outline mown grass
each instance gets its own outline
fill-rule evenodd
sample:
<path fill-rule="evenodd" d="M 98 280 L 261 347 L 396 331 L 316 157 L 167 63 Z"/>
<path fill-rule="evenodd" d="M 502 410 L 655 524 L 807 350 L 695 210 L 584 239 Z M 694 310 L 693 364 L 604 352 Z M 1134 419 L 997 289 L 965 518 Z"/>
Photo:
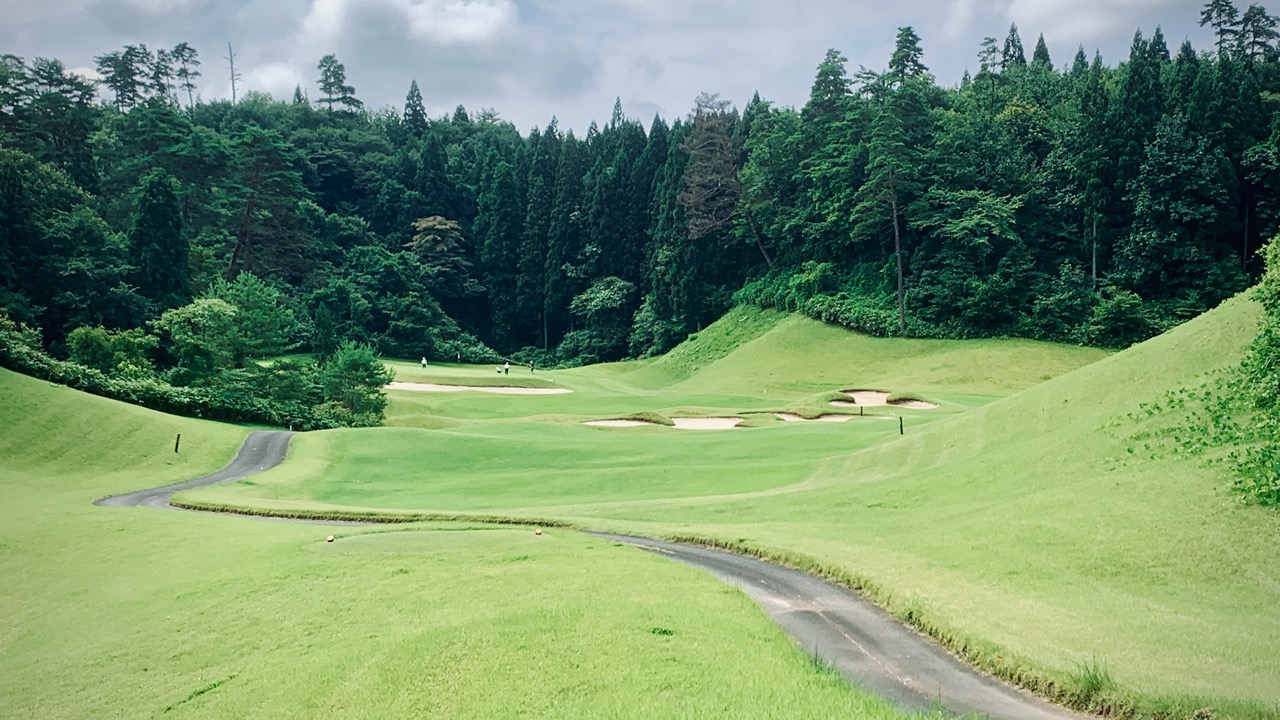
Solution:
<path fill-rule="evenodd" d="M 957 342 L 883 341 L 857 337 L 801 319 L 740 313 L 727 319 L 744 327 L 747 342 L 715 325 L 671 359 L 562 372 L 556 380 L 575 387 L 575 406 L 540 416 L 524 403 L 489 402 L 486 410 L 446 404 L 405 408 L 403 413 L 464 411 L 468 425 L 440 431 L 364 431 L 368 436 L 328 433 L 305 437 L 298 458 L 251 487 L 228 489 L 217 497 L 250 504 L 258 497 L 315 508 L 350 506 L 552 517 L 583 526 L 637 533 L 695 537 L 794 562 L 869 589 L 877 600 L 985 668 L 1063 700 L 1114 713 L 1183 718 L 1206 706 L 1220 717 L 1275 717 L 1280 699 L 1280 595 L 1280 520 L 1274 511 L 1241 505 L 1227 490 L 1231 480 L 1196 459 L 1144 453 L 1119 421 L 1173 389 L 1235 362 L 1254 331 L 1257 307 L 1240 298 L 1163 337 L 1039 385 L 1043 380 L 1102 356 L 1092 351 L 1012 341 Z M 701 435 L 649 427 L 622 433 L 568 426 L 577 410 L 596 405 L 647 403 L 663 412 L 686 404 L 744 412 L 803 407 L 815 412 L 835 388 L 876 387 L 943 403 L 939 411 L 888 409 L 907 418 L 907 435 L 899 438 L 890 423 L 800 424 L 765 423 L 753 429 Z M 1099 685 L 1085 667 L 1102 668 L 1110 680 Z"/>
<path fill-rule="evenodd" d="M 474 523 L 426 523 L 394 528 L 327 527 L 134 508 L 102 508 L 90 504 L 97 497 L 200 475 L 229 461 L 248 429 L 164 416 L 0 371 L 0 617 L 0 716 L 45 718 L 122 717 L 724 717 L 905 717 L 826 673 L 819 672 L 744 595 L 690 568 L 569 530 L 490 527 Z M 184 436 L 180 454 L 171 451 L 176 433 Z"/>

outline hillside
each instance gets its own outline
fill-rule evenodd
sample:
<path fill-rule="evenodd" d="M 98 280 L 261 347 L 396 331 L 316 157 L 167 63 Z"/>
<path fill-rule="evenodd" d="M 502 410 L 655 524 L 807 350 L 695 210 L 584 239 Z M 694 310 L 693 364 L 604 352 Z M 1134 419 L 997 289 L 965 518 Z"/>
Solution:
<path fill-rule="evenodd" d="M 994 658 L 1010 656 L 1065 675 L 1094 660 L 1104 662 L 1121 686 L 1153 695 L 1192 695 L 1276 704 L 1280 697 L 1280 620 L 1272 610 L 1280 604 L 1280 519 L 1273 510 L 1243 506 L 1228 491 L 1230 478 L 1201 460 L 1158 452 L 1132 437 L 1148 424 L 1170 422 L 1168 417 L 1135 421 L 1126 416 L 1180 386 L 1199 384 L 1206 373 L 1235 364 L 1255 330 L 1258 306 L 1241 297 L 1156 339 L 1000 401 L 933 424 L 898 441 L 856 452 L 790 492 L 717 502 L 713 515 L 705 505 L 572 509 L 575 515 L 655 522 L 670 532 L 700 534 L 798 553 L 841 567 L 884 589 L 892 606 L 913 606 L 948 633 L 979 640 Z"/>
<path fill-rule="evenodd" d="M 1133 438 L 1178 419 L 1168 414 L 1148 418 L 1139 408 L 1236 362 L 1255 331 L 1258 307 L 1243 295 L 1158 338 L 1088 365 L 1081 361 L 1091 350 L 1018 341 L 923 342 L 874 340 L 788 316 L 743 314 L 725 319 L 744 328 L 712 326 L 667 359 L 547 374 L 574 393 L 547 398 L 416 398 L 402 412 L 464 413 L 472 419 L 448 430 L 361 430 L 307 435 L 296 444 L 300 457 L 252 484 L 201 491 L 202 500 L 301 509 L 362 508 L 464 512 L 562 519 L 588 527 L 644 534 L 703 538 L 788 558 L 848 579 L 988 668 L 1049 692 L 1093 683 L 1109 701 L 1182 717 L 1208 705 L 1230 717 L 1274 717 L 1280 698 L 1280 621 L 1272 611 L 1280 602 L 1280 519 L 1273 510 L 1241 505 L 1222 469 Z M 753 420 L 751 429 L 719 434 L 685 433 L 661 427 L 611 431 L 579 426 L 595 408 L 649 407 L 770 417 L 773 407 L 822 401 L 833 388 L 905 389 L 942 402 L 939 410 L 873 409 L 907 421 L 905 437 L 894 424 L 862 420 L 839 424 Z"/>

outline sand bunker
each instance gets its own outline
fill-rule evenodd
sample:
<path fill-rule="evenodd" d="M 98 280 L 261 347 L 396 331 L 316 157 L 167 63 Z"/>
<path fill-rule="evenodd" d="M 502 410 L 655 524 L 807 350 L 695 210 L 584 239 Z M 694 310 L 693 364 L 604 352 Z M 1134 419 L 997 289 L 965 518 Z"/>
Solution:
<path fill-rule="evenodd" d="M 915 400 L 905 400 L 889 401 L 890 394 L 882 391 L 864 390 L 850 390 L 843 393 L 852 398 L 852 401 L 832 401 L 832 405 L 840 407 L 854 407 L 858 406 L 869 407 L 889 405 L 914 409 L 937 409 L 936 404 Z"/>
<path fill-rule="evenodd" d="M 806 418 L 794 413 L 775 413 L 775 416 L 784 421 L 789 422 L 847 422 L 859 416 L 852 415 L 832 414 L 823 415 L 816 418 Z"/>
<path fill-rule="evenodd" d="M 635 420 L 615 419 L 617 420 L 607 420 L 591 421 L 583 423 L 584 425 L 598 427 L 611 427 L 615 428 L 624 427 L 638 427 L 655 424 L 643 421 Z"/>
<path fill-rule="evenodd" d="M 560 388 L 539 388 L 504 386 L 481 387 L 477 386 L 447 385 L 424 383 L 392 382 L 387 387 L 392 390 L 400 390 L 418 392 L 460 392 L 471 391 L 497 394 L 520 395 L 546 395 L 571 393 L 571 390 Z"/>
<path fill-rule="evenodd" d="M 732 429 L 742 422 L 742 418 L 723 417 L 719 418 L 713 417 L 701 417 L 697 418 L 672 418 L 675 427 L 679 429 L 700 430 L 723 430 Z"/>

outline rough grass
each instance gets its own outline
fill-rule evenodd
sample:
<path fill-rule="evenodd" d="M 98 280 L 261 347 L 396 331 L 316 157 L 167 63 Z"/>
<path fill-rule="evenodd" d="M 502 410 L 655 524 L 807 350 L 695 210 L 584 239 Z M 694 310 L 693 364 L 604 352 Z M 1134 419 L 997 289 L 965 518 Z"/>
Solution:
<path fill-rule="evenodd" d="M 572 531 L 495 528 L 473 523 L 427 523 L 395 528 L 322 527 L 176 512 L 92 506 L 95 497 L 198 475 L 224 464 L 238 447 L 246 429 L 163 416 L 0 371 L 0 578 L 0 713 L 8 717 L 606 717 L 843 717 L 896 718 L 905 717 L 814 667 L 744 595 L 691 568 Z M 173 457 L 172 439 L 183 432 L 183 452 Z"/>
<path fill-rule="evenodd" d="M 723 412 L 768 412 L 810 402 L 841 387 L 876 387 L 944 402 L 942 409 L 908 415 L 907 436 L 898 439 L 896 423 L 769 424 L 729 433 L 587 433 L 537 419 L 529 401 L 405 408 L 404 412 L 460 413 L 476 423 L 446 431 L 348 431 L 307 436 L 297 458 L 254 486 L 227 490 L 224 498 L 247 503 L 258 497 L 320 508 L 331 506 L 488 513 L 556 519 L 601 529 L 702 538 L 785 559 L 803 558 L 834 577 L 855 578 L 889 608 L 986 668 L 1053 696 L 1117 714 L 1182 717 L 1208 706 L 1220 717 L 1275 717 L 1280 699 L 1280 570 L 1280 521 L 1274 511 L 1239 505 L 1220 471 L 1191 458 L 1147 455 L 1116 422 L 1178 387 L 1235 362 L 1254 331 L 1257 307 L 1238 299 L 1156 340 L 1044 383 L 1036 384 L 1103 356 L 1095 351 L 1016 341 L 932 342 L 866 339 L 800 319 L 767 314 L 730 316 L 751 339 L 733 348 L 735 329 L 709 328 L 676 359 L 566 371 L 558 379 L 580 391 L 551 412 L 600 418 L 602 406 L 647 405 L 661 412 L 690 405 Z M 1115 687 L 1092 692 L 1088 662 L 1105 669 Z"/>

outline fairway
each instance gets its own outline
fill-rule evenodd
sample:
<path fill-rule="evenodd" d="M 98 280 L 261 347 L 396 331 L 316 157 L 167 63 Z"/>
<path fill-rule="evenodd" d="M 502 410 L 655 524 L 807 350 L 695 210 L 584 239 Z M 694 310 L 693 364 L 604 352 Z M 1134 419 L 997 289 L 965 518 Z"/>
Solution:
<path fill-rule="evenodd" d="M 740 593 L 694 570 L 614 543 L 569 531 L 426 523 L 388 529 L 312 526 L 146 509 L 95 507 L 96 497 L 201 474 L 230 460 L 247 429 L 164 416 L 1 371 L 0 501 L 5 529 L 0 538 L 0 704 L 6 717 L 494 717 L 904 717 L 810 661 Z M 182 432 L 182 453 L 174 455 L 171 443 Z"/>
<path fill-rule="evenodd" d="M 1241 298 L 1162 337 L 1110 359 L 1095 351 L 1016 341 L 944 342 L 871 340 L 797 318 L 739 310 L 661 360 L 532 375 L 575 392 L 544 397 L 392 395 L 391 416 L 400 429 L 330 431 L 298 437 L 294 459 L 250 482 L 187 493 L 188 501 L 318 512 L 347 509 L 456 513 L 554 519 L 587 527 L 654 536 L 696 537 L 768 554 L 846 578 L 992 671 L 1013 675 L 1047 692 L 1076 684 L 1087 666 L 1101 666 L 1126 696 L 1175 710 L 1203 702 L 1244 717 L 1270 717 L 1280 697 L 1280 620 L 1270 611 L 1280 603 L 1280 562 L 1270 550 L 1280 538 L 1275 512 L 1241 505 L 1226 493 L 1230 481 L 1202 462 L 1156 455 L 1129 440 L 1142 426 L 1126 417 L 1144 403 L 1234 362 L 1253 332 L 1256 306 Z M 858 418 L 845 423 L 786 423 L 773 413 L 823 414 L 846 389 L 873 388 L 935 403 L 935 410 L 876 405 L 858 410 L 904 420 L 904 426 Z M 746 427 L 717 433 L 678 432 L 668 427 L 583 427 L 585 420 L 627 417 L 632 413 L 744 417 Z M 481 369 L 427 369 L 457 380 Z M 422 369 L 396 366 L 403 376 L 420 381 Z"/>
<path fill-rule="evenodd" d="M 738 310 L 662 359 L 499 377 L 486 367 L 392 363 L 401 382 L 476 387 L 465 391 L 390 390 L 389 426 L 296 435 L 283 465 L 243 481 L 180 493 L 181 502 L 292 514 L 417 513 L 463 519 L 388 529 L 339 529 L 90 505 L 96 497 L 198 475 L 227 461 L 248 429 L 170 418 L 5 373 L 5 416 L 15 428 L 5 440 L 6 574 L 30 579 L 21 593 L 0 596 L 8 611 L 5 702 L 41 715 L 74 716 L 79 708 L 148 708 L 229 716 L 261 711 L 314 716 L 368 707 L 368 717 L 413 713 L 477 716 L 780 716 L 894 716 L 811 663 L 742 594 L 678 564 L 566 530 L 501 529 L 465 520 L 522 519 L 642 535 L 700 539 L 821 571 L 856 587 L 984 667 L 1066 701 L 1100 667 L 1112 696 L 1178 715 L 1210 703 L 1227 717 L 1274 717 L 1280 673 L 1280 562 L 1270 550 L 1280 538 L 1274 512 L 1240 505 L 1224 491 L 1230 483 L 1202 463 L 1134 446 L 1144 423 L 1129 416 L 1140 404 L 1234 362 L 1253 331 L 1256 306 L 1241 298 L 1160 338 L 1121 354 L 1019 341 L 891 341 L 870 339 L 783 314 Z M 741 418 L 733 430 L 699 431 L 673 428 L 675 418 Z M 557 394 L 493 394 L 495 387 L 557 388 Z M 25 673 L 49 674 L 63 683 L 49 693 Z M 588 426 L 584 422 L 642 418 L 640 426 Z M 85 652 L 96 658 L 86 676 L 72 667 Z M 506 689 L 539 683 L 537 692 L 494 691 L 486 676 Z M 133 688 L 135 700 L 104 689 L 115 682 Z M 802 420 L 840 413 L 846 422 L 796 422 Z M 50 578 L 34 568 L 70 568 Z M 24 407 L 42 410 L 18 424 Z"/>

